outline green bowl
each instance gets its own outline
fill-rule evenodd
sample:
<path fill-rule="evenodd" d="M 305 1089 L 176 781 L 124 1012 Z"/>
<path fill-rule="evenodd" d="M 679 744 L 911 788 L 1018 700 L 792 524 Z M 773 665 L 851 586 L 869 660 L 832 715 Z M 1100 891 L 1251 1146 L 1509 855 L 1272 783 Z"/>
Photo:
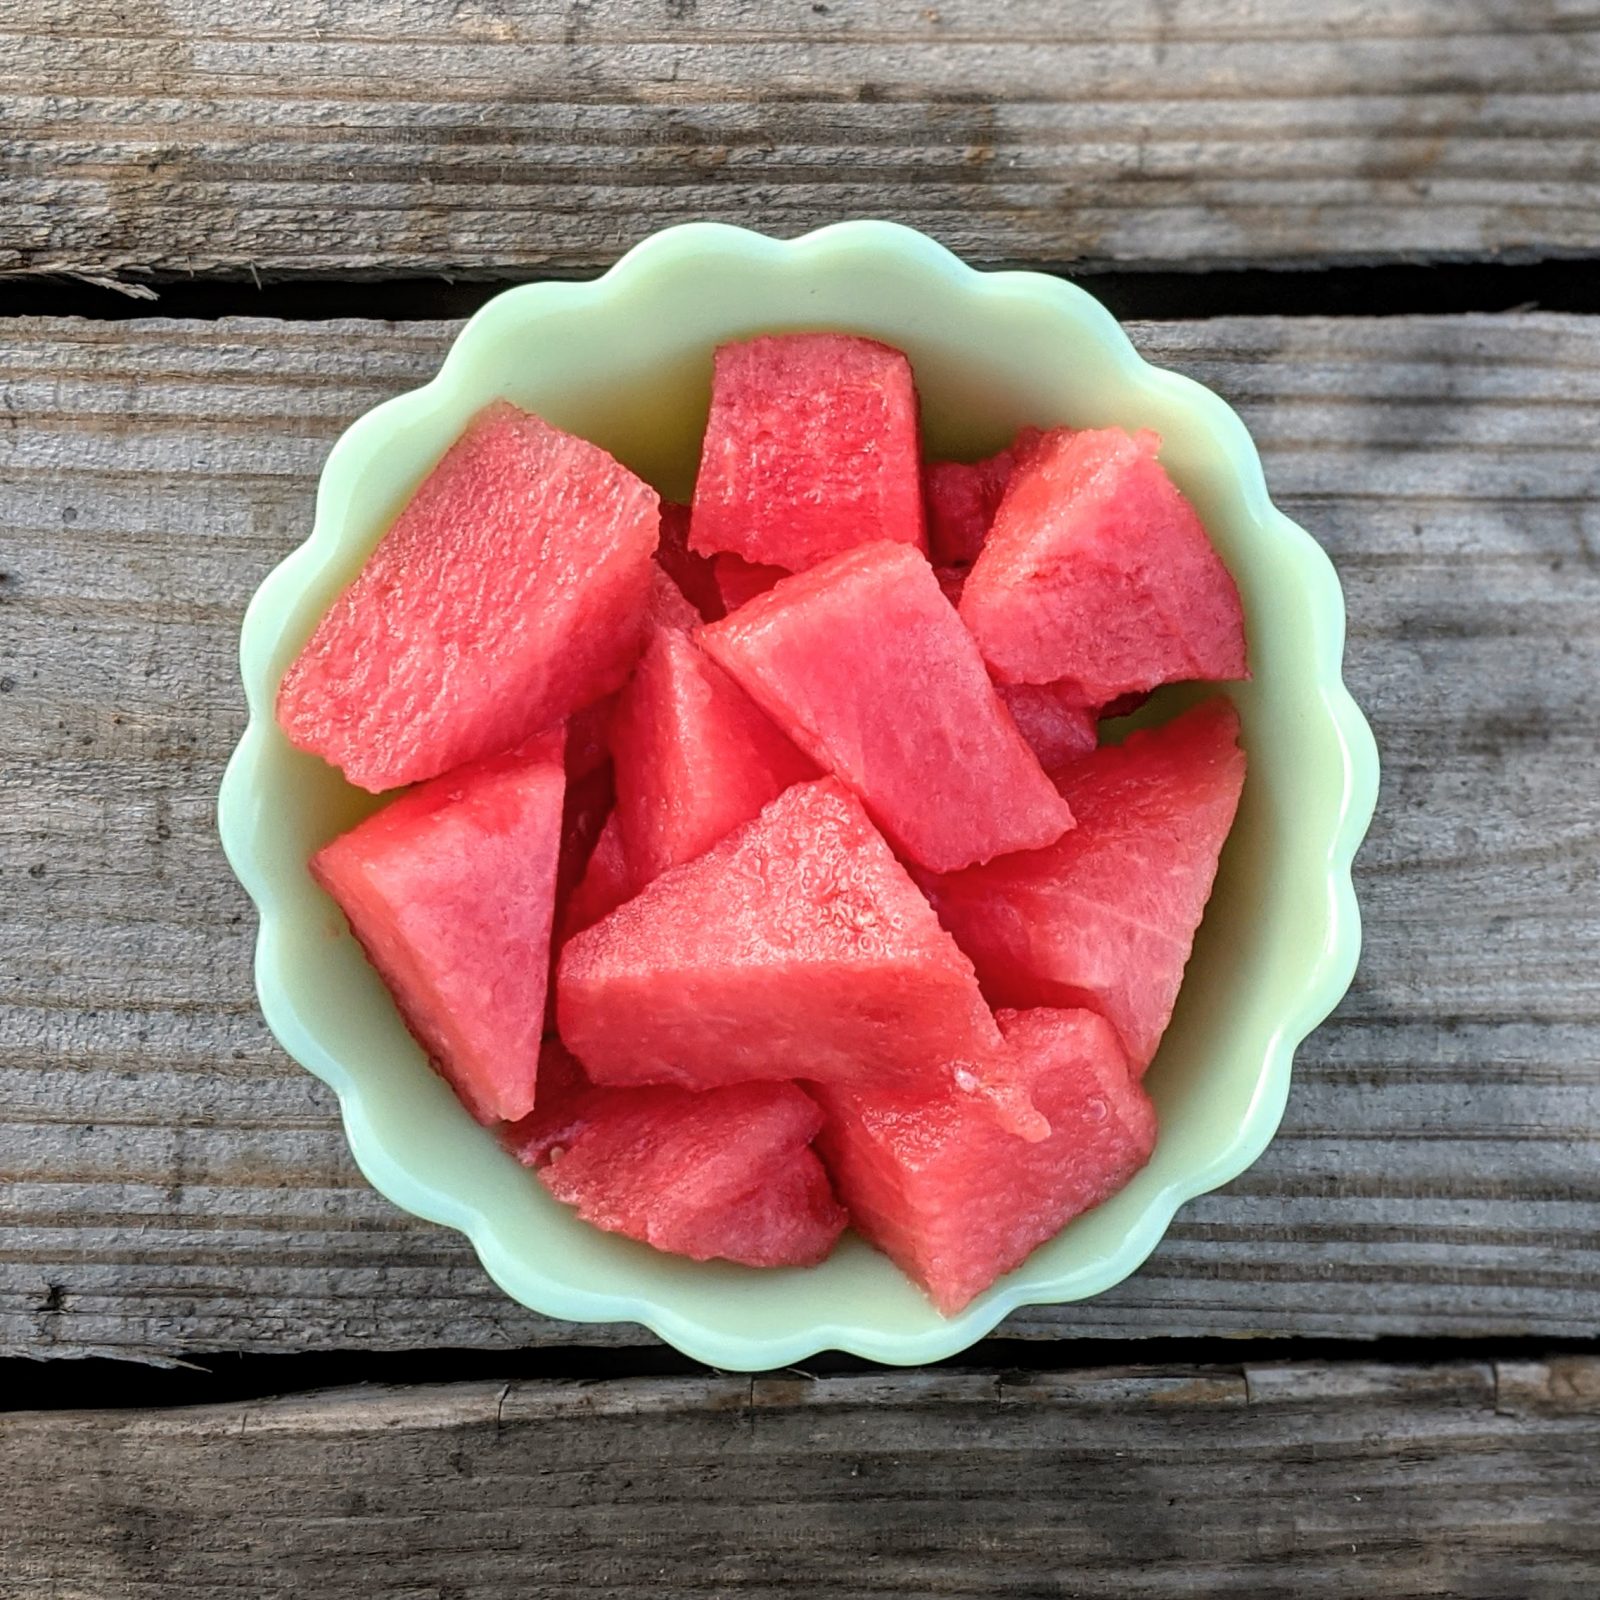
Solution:
<path fill-rule="evenodd" d="M 1377 757 L 1369 727 L 1340 680 L 1345 608 L 1336 574 L 1320 547 L 1270 503 L 1256 449 L 1234 411 L 1198 383 L 1145 363 L 1110 314 L 1082 289 L 1032 272 L 977 273 L 920 233 L 886 223 L 852 221 L 788 242 L 717 224 L 679 226 L 650 237 L 595 282 L 527 285 L 496 296 L 462 330 L 434 381 L 367 412 L 335 444 L 321 476 L 313 532 L 262 584 L 243 621 L 241 656 L 250 720 L 221 785 L 218 822 L 228 858 L 261 914 L 255 976 L 265 1020 L 288 1052 L 338 1093 L 352 1154 L 370 1182 L 403 1209 L 466 1233 L 489 1273 L 513 1299 L 554 1318 L 640 1322 L 689 1355 L 724 1369 L 772 1369 L 831 1347 L 893 1364 L 933 1361 L 964 1349 L 1017 1307 L 1092 1297 L 1131 1274 L 1156 1246 L 1179 1204 L 1238 1177 L 1265 1148 L 1281 1119 L 1295 1046 L 1336 1005 L 1356 967 L 1360 933 L 1349 868 L 1376 801 Z M 1251 773 L 1172 1025 L 1148 1080 L 1162 1130 L 1153 1160 L 1119 1196 L 1073 1223 L 955 1317 L 943 1319 L 886 1259 L 850 1236 L 822 1267 L 769 1272 L 676 1259 L 590 1227 L 554 1200 L 464 1112 L 427 1063 L 306 864 L 312 852 L 375 805 L 317 759 L 291 748 L 272 718 L 279 676 L 431 465 L 479 407 L 502 396 L 606 447 L 671 498 L 687 499 L 694 476 L 714 345 L 763 331 L 818 327 L 860 331 L 905 349 L 914 361 L 930 454 L 977 454 L 999 447 L 1023 423 L 1152 427 L 1164 437 L 1163 462 L 1200 511 L 1242 590 L 1255 680 L 1230 690 L 1241 714 Z"/>

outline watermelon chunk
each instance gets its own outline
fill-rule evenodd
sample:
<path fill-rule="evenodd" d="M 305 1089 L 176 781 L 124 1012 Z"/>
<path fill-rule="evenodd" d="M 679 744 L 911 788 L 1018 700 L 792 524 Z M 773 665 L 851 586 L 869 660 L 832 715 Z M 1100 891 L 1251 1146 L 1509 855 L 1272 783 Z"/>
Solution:
<path fill-rule="evenodd" d="M 407 1025 L 472 1114 L 483 1123 L 525 1117 L 534 1103 L 545 1003 L 565 783 L 559 737 L 546 736 L 515 752 L 486 759 L 414 788 L 315 854 L 311 874 L 343 909 L 352 931 L 389 988 Z"/>
<path fill-rule="evenodd" d="M 925 882 L 940 917 L 974 961 L 990 1003 L 1008 1006 L 1089 1006 L 1113 1022 L 1137 1071 L 1146 1069 L 1167 1026 L 1241 791 L 1247 762 L 1237 743 L 1239 720 L 1232 705 L 1219 697 L 1196 707 L 1162 728 L 1132 734 L 1123 745 L 1105 747 L 1064 770 L 1060 780 L 1079 825 L 1056 844 Z"/>
<path fill-rule="evenodd" d="M 967 962 L 852 795 L 832 779 L 792 785 L 756 817 L 691 862 L 667 872 L 567 945 L 559 966 L 557 1005 L 560 1036 L 598 1083 L 662 1082 L 699 1089 L 751 1079 L 900 1079 L 927 1084 L 965 1080 L 980 1094 L 1001 1041 Z M 1007 1118 L 1024 1127 L 1032 1114 L 1023 1106 Z"/>
<path fill-rule="evenodd" d="M 1095 711 L 1075 703 L 1075 686 L 1051 684 L 997 684 L 995 690 L 1046 773 L 1055 776 L 1062 767 L 1092 752 L 1098 744 L 1098 719 Z"/>
<path fill-rule="evenodd" d="M 922 555 L 905 545 L 882 541 L 857 547 L 785 582 L 701 634 L 703 645 L 806 754 L 849 784 L 896 848 L 924 866 L 939 872 L 1052 841 L 1071 825 L 1072 816 L 995 693 L 976 647 Z"/>
<path fill-rule="evenodd" d="M 860 543 L 889 539 L 926 549 L 921 493 L 918 407 L 910 363 L 902 352 L 867 339 L 836 333 L 804 333 L 763 337 L 719 348 L 715 355 L 711 403 L 693 501 L 690 546 L 705 555 L 728 550 L 753 563 L 800 571 Z"/>
<path fill-rule="evenodd" d="M 779 567 L 751 563 L 738 556 L 725 552 L 712 558 L 713 573 L 720 600 L 718 620 L 757 596 L 766 592 L 789 574 L 787 570 Z"/>
<path fill-rule="evenodd" d="M 719 1258 L 758 1267 L 815 1265 L 829 1254 L 846 1221 L 811 1143 L 823 1120 L 815 1103 L 791 1083 L 747 1083 L 698 1092 L 669 1087 L 601 1088 L 586 1084 L 557 1044 L 550 1045 L 542 1074 L 556 1092 L 541 1091 L 534 1115 L 506 1132 L 507 1143 L 527 1164 L 535 1166 L 546 1188 L 593 1225 L 696 1260 Z"/>
<path fill-rule="evenodd" d="M 698 856 L 737 826 L 748 821 L 792 783 L 816 776 L 816 769 L 727 675 L 681 632 L 657 628 L 619 702 L 612 733 L 617 793 L 617 815 L 625 853 L 638 887 L 670 868 Z"/>
<path fill-rule="evenodd" d="M 660 540 L 656 553 L 657 562 L 696 609 L 702 619 L 707 621 L 718 620 L 725 612 L 718 588 L 713 561 L 689 549 L 690 507 L 665 501 L 661 507 Z"/>
<path fill-rule="evenodd" d="M 1044 436 L 1039 429 L 1023 428 L 1009 447 L 977 462 L 937 461 L 925 465 L 923 474 L 930 558 L 936 567 L 969 567 L 976 559 L 1018 462 L 1026 459 Z"/>
<path fill-rule="evenodd" d="M 1026 683 L 1071 681 L 1082 705 L 1096 705 L 1170 681 L 1234 679 L 1248 676 L 1243 618 L 1237 589 L 1195 512 L 1158 463 L 1158 436 L 1101 429 L 1048 434 L 1015 474 L 961 597 L 960 611 L 997 679 Z"/>
<path fill-rule="evenodd" d="M 1102 1017 L 1083 1009 L 998 1013 L 1012 1068 L 1051 1125 L 1050 1137 L 1031 1145 L 1007 1134 L 958 1094 L 919 1095 L 899 1089 L 840 1084 L 815 1086 L 827 1118 L 818 1146 L 857 1231 L 883 1251 L 927 1292 L 940 1312 L 951 1316 L 1075 1217 L 1118 1192 L 1148 1160 L 1157 1137 L 1154 1109 L 1130 1071 L 1114 1032 Z"/>
<path fill-rule="evenodd" d="M 276 714 L 290 741 L 339 767 L 351 782 L 376 792 L 423 780 L 475 759 L 509 749 L 621 685 L 639 651 L 659 519 L 656 493 L 604 452 L 502 401 L 479 413 L 420 486 L 348 588 L 336 599 L 281 682 Z"/>

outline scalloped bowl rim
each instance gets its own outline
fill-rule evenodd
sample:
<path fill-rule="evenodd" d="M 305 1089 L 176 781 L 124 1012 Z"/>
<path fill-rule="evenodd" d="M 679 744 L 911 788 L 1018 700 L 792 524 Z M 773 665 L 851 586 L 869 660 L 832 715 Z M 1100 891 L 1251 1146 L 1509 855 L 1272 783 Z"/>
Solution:
<path fill-rule="evenodd" d="M 1114 317 L 1084 290 L 1063 280 L 1028 271 L 979 272 L 921 233 L 892 222 L 842 222 L 785 242 L 724 224 L 690 223 L 653 233 L 593 281 L 520 285 L 491 299 L 460 330 L 433 380 L 366 411 L 336 441 L 322 469 L 312 532 L 265 578 L 245 611 L 240 657 L 250 716 L 220 785 L 218 824 L 226 855 L 260 915 L 254 972 L 263 1016 L 286 1051 L 336 1092 L 354 1161 L 376 1189 L 407 1212 L 465 1233 L 490 1276 L 514 1299 L 544 1315 L 576 1322 L 638 1322 L 688 1355 L 717 1367 L 746 1370 L 780 1367 L 829 1348 L 890 1364 L 922 1363 L 959 1353 L 1021 1307 L 1090 1298 L 1138 1269 L 1161 1239 L 1179 1206 L 1236 1178 L 1256 1160 L 1275 1134 L 1285 1106 L 1295 1048 L 1337 1004 L 1355 974 L 1361 930 L 1350 865 L 1371 820 L 1377 793 L 1377 751 L 1367 722 L 1343 683 L 1344 605 L 1338 578 L 1322 547 L 1271 502 L 1254 442 L 1233 410 L 1205 386 L 1144 360 Z M 576 299 L 602 305 L 608 294 L 667 260 L 716 256 L 721 264 L 803 263 L 839 249 L 888 253 L 975 296 L 1019 293 L 1073 322 L 1136 390 L 1165 393 L 1200 416 L 1220 457 L 1230 462 L 1243 505 L 1261 537 L 1288 542 L 1321 621 L 1315 676 L 1317 701 L 1338 742 L 1343 778 L 1335 826 L 1326 842 L 1326 934 L 1297 994 L 1269 1039 L 1253 1097 L 1233 1138 L 1207 1161 L 1154 1191 L 1114 1252 L 1051 1283 L 1024 1283 L 1013 1273 L 955 1316 L 910 1334 L 843 1317 L 819 1317 L 778 1336 L 746 1336 L 718 1326 L 715 1311 L 696 1316 L 622 1287 L 608 1290 L 555 1279 L 508 1247 L 487 1212 L 412 1171 L 374 1125 L 360 1073 L 325 1047 L 277 977 L 272 957 L 282 933 L 279 884 L 257 849 L 263 820 L 253 802 L 271 734 L 275 683 L 259 666 L 284 630 L 282 606 L 338 550 L 343 518 L 334 488 L 407 417 L 441 404 L 462 380 L 474 346 L 511 313 Z"/>

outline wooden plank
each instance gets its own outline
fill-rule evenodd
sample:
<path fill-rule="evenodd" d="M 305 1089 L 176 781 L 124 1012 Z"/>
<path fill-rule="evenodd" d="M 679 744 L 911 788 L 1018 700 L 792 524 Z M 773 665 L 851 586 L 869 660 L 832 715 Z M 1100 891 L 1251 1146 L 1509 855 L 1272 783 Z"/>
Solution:
<path fill-rule="evenodd" d="M 212 836 L 214 788 L 242 717 L 233 659 L 238 619 L 253 585 L 305 532 L 321 454 L 353 414 L 432 372 L 451 329 L 425 325 L 9 322 L 0 410 L 0 1060 L 0 1348 L 60 1354 L 452 1346 L 642 1338 L 639 1330 L 555 1328 L 504 1300 L 457 1237 L 406 1218 L 364 1187 L 345 1152 L 329 1094 L 275 1050 L 256 1014 L 248 970 L 253 921 Z M 1143 348 L 1233 397 L 1264 446 L 1270 482 L 1341 564 L 1352 610 L 1349 678 L 1375 720 L 1387 767 L 1379 816 L 1359 869 L 1369 931 L 1364 967 L 1347 1004 L 1302 1053 L 1285 1127 L 1266 1158 L 1228 1191 L 1188 1206 L 1146 1269 L 1097 1302 L 1015 1317 L 1012 1335 L 1593 1336 L 1600 1308 L 1600 794 L 1594 782 L 1600 738 L 1600 320 L 1528 315 L 1439 319 L 1218 321 L 1136 327 Z"/>
<path fill-rule="evenodd" d="M 983 1373 L 464 1384 L 440 1388 L 350 1390 L 184 1410 L 15 1414 L 0 1419 L 0 1460 L 11 1509 L 0 1529 L 7 1595 L 210 1597 L 240 1584 L 257 1597 L 573 1596 L 735 1595 L 751 1600 L 863 1596 L 1284 1597 L 1516 1596 L 1524 1600 L 1592 1600 L 1600 1562 L 1600 1369 L 1592 1359 L 1545 1365 L 1312 1366 L 1009 1375 Z"/>
<path fill-rule="evenodd" d="M 792 235 L 838 218 L 885 215 L 920 226 L 976 260 L 1109 265 L 1291 264 L 1543 256 L 1600 249 L 1600 185 L 1592 155 L 1600 105 L 1600 18 L 1588 0 L 1407 0 L 1379 7 L 1362 0 L 1097 0 L 1067 7 L 1052 0 L 843 0 L 776 7 L 753 0 L 528 0 L 513 7 L 446 0 L 280 0 L 266 8 L 203 0 L 32 0 L 1 21 L 0 270 L 137 281 L 144 273 L 499 274 L 592 269 L 661 224 L 711 217 Z"/>

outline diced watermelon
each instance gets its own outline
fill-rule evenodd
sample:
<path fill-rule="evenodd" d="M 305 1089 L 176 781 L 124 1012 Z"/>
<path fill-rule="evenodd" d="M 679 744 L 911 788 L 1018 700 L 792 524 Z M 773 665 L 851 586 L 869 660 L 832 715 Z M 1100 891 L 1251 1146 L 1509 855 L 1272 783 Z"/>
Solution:
<path fill-rule="evenodd" d="M 1027 458 L 1043 436 L 1039 429 L 1023 428 L 1009 447 L 977 462 L 937 461 L 925 465 L 923 475 L 930 558 L 936 567 L 969 567 L 976 559 L 1018 462 Z"/>
<path fill-rule="evenodd" d="M 626 855 L 637 886 L 641 887 L 666 870 L 699 855 L 736 827 L 748 821 L 792 783 L 818 775 L 814 766 L 727 675 L 682 632 L 657 628 L 619 702 L 612 733 L 617 793 L 617 816 Z"/>
<path fill-rule="evenodd" d="M 1244 623 L 1237 589 L 1195 512 L 1158 463 L 1158 436 L 1101 429 L 1048 434 L 1015 474 L 961 597 L 960 610 L 997 679 L 1035 684 L 1067 680 L 1077 685 L 1079 704 L 1092 706 L 1169 681 L 1247 677 Z"/>
<path fill-rule="evenodd" d="M 942 921 L 973 959 L 991 1004 L 1011 1006 L 1089 1006 L 1113 1022 L 1138 1072 L 1147 1067 L 1167 1026 L 1243 785 L 1246 762 L 1238 743 L 1239 717 L 1230 703 L 1220 698 L 1203 703 L 1161 728 L 1132 734 L 1122 746 L 1108 746 L 1063 770 L 1060 781 L 1079 825 L 1054 845 L 925 882 Z"/>
<path fill-rule="evenodd" d="M 1074 703 L 1071 685 L 1065 694 L 1059 685 L 1001 684 L 995 686 L 1018 728 L 1047 774 L 1056 775 L 1063 766 L 1095 750 L 1098 740 L 1098 720 L 1094 711 Z"/>
<path fill-rule="evenodd" d="M 377 792 L 435 776 L 471 760 L 509 749 L 621 685 L 639 650 L 659 520 L 657 494 L 603 451 L 501 401 L 480 412 L 416 491 L 350 586 L 336 599 L 281 682 L 276 714 L 291 741 L 338 766 L 351 782 Z"/>
<path fill-rule="evenodd" d="M 1007 1134 L 958 1094 L 919 1095 L 886 1087 L 828 1084 L 813 1089 L 828 1117 L 817 1145 L 857 1231 L 882 1250 L 928 1293 L 941 1313 L 951 1316 L 1075 1217 L 1118 1192 L 1148 1160 L 1156 1139 L 1155 1111 L 1130 1071 L 1114 1032 L 1102 1017 L 1083 1009 L 998 1013 L 1012 1067 L 1053 1129 L 1048 1139 L 1029 1145 Z"/>
<path fill-rule="evenodd" d="M 605 917 L 634 893 L 633 875 L 626 854 L 617 817 L 613 811 L 606 819 L 588 856 L 583 875 L 565 902 L 558 928 L 558 946 Z"/>
<path fill-rule="evenodd" d="M 557 1005 L 560 1035 L 597 1083 L 663 1082 L 698 1089 L 750 1079 L 815 1078 L 948 1083 L 959 1077 L 981 1094 L 1001 1042 L 966 961 L 852 795 L 832 779 L 792 785 L 750 822 L 692 861 L 666 873 L 566 946 L 559 968 Z M 998 1113 L 1025 1127 L 1032 1113 L 1023 1107 Z"/>
<path fill-rule="evenodd" d="M 664 501 L 661 507 L 660 540 L 656 553 L 656 560 L 706 621 L 718 620 L 724 613 L 712 560 L 689 549 L 690 507 Z"/>
<path fill-rule="evenodd" d="M 803 333 L 763 337 L 719 348 L 715 356 L 711 403 L 692 509 L 690 548 L 708 555 L 729 550 L 752 562 L 800 571 L 857 544 L 888 538 L 926 549 L 921 492 L 918 407 L 910 363 L 902 352 L 867 339 L 836 333 Z"/>
<path fill-rule="evenodd" d="M 611 767 L 608 763 L 575 780 L 568 767 L 557 878 L 556 901 L 558 910 L 568 900 L 583 876 L 604 825 L 614 806 L 614 792 Z"/>
<path fill-rule="evenodd" d="M 318 883 L 337 901 L 373 965 L 386 982 L 408 1026 L 473 1115 L 483 1122 L 519 1119 L 533 1106 L 543 1024 L 565 782 L 559 736 L 545 736 L 519 751 L 482 760 L 413 789 L 317 852 L 309 865 Z"/>
<path fill-rule="evenodd" d="M 881 541 L 860 546 L 787 580 L 701 634 L 703 645 L 802 750 L 853 788 L 895 847 L 929 869 L 942 871 L 1050 842 L 1071 825 L 1072 817 L 995 693 L 975 644 L 944 596 L 926 559 L 907 545 Z"/>
<path fill-rule="evenodd" d="M 944 597 L 954 607 L 959 608 L 961 594 L 964 587 L 967 569 L 952 567 L 937 567 L 934 572 Z"/>
<path fill-rule="evenodd" d="M 506 1133 L 507 1141 L 557 1199 L 574 1206 L 590 1224 L 696 1260 L 720 1258 L 758 1267 L 815 1265 L 829 1253 L 846 1223 L 821 1164 L 809 1145 L 823 1120 L 816 1104 L 791 1083 L 746 1083 L 697 1092 L 672 1087 L 602 1088 L 586 1084 L 557 1044 L 550 1044 L 542 1071 L 556 1092 L 541 1092 L 535 1113 Z"/>
<path fill-rule="evenodd" d="M 785 568 L 751 563 L 736 555 L 724 552 L 711 559 L 721 605 L 719 619 L 772 588 L 777 582 L 790 575 Z"/>

